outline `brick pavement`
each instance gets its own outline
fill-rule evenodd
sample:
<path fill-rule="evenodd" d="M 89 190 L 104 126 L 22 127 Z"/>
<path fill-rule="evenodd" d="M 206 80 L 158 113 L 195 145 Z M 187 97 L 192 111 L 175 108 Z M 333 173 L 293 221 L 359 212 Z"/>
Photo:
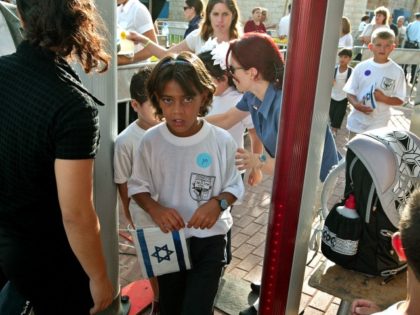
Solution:
<path fill-rule="evenodd" d="M 272 183 L 272 177 L 266 176 L 258 187 L 247 187 L 247 193 L 241 205 L 235 206 L 232 212 L 234 219 L 234 225 L 232 229 L 232 248 L 233 260 L 227 268 L 226 273 L 249 282 L 259 281 L 261 277 L 264 252 Z M 318 254 L 312 262 L 306 267 L 299 311 L 305 310 L 305 315 L 336 314 L 341 299 L 339 299 L 308 286 L 308 280 L 312 273 L 323 260 L 322 254 Z M 121 271 L 121 286 L 133 280 L 138 278 L 138 266 L 133 256 L 121 255 L 120 263 Z M 389 125 L 398 128 L 408 129 L 410 123 L 409 119 L 412 109 L 403 107 L 396 109 L 392 109 L 392 117 Z M 330 206 L 341 198 L 344 188 L 344 173 L 339 178 L 336 188 L 329 201 Z M 336 138 L 337 146 L 341 154 L 345 156 L 345 144 L 347 140 L 347 131 L 344 126 L 338 133 Z M 308 259 L 312 257 L 313 251 L 308 251 Z M 216 310 L 215 314 L 221 315 L 226 313 Z M 120 247 L 121 251 L 127 252 L 127 248 Z M 124 226 L 123 221 L 119 226 Z M 345 120 L 342 125 L 345 126 Z"/>

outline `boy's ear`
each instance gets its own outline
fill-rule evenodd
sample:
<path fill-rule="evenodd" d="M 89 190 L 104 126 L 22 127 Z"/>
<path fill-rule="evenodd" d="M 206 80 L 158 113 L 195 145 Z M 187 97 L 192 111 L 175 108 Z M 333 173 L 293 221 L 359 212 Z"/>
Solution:
<path fill-rule="evenodd" d="M 373 44 L 371 41 L 368 45 L 368 49 L 371 50 L 372 50 L 373 46 Z"/>
<path fill-rule="evenodd" d="M 392 239 L 392 245 L 394 249 L 399 257 L 400 261 L 407 261 L 401 238 L 400 232 L 397 232 L 393 234 Z"/>
<path fill-rule="evenodd" d="M 141 106 L 137 100 L 133 99 L 130 101 L 130 104 L 134 111 L 137 112 L 138 107 L 136 106 Z"/>

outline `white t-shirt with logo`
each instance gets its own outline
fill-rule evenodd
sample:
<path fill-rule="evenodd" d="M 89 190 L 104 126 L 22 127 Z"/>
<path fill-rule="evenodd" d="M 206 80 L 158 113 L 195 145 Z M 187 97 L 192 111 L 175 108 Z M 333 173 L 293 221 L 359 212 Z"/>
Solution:
<path fill-rule="evenodd" d="M 395 97 L 405 101 L 406 95 L 406 83 L 404 73 L 400 66 L 391 60 L 383 64 L 375 63 L 372 58 L 358 64 L 353 71 L 351 76 L 343 89 L 346 93 L 355 95 L 359 101 L 365 100 L 363 102 L 374 109 L 370 114 L 365 114 L 353 108 L 348 116 L 347 125 L 347 129 L 356 133 L 360 133 L 377 128 L 386 127 L 390 118 L 390 105 L 374 100 L 373 92 L 377 89 L 381 91 L 388 97 Z"/>
<path fill-rule="evenodd" d="M 235 166 L 236 143 L 232 137 L 227 131 L 203 121 L 203 125 L 199 132 L 189 137 L 178 137 L 171 133 L 164 122 L 148 130 L 144 136 L 137 153 L 134 158 L 133 172 L 128 184 L 128 193 L 130 197 L 139 193 L 147 192 L 161 205 L 176 209 L 185 222 L 189 221 L 198 207 L 223 192 L 228 192 L 241 199 L 244 193 L 244 186 L 240 175 Z M 186 239 L 193 236 L 202 238 L 217 235 L 226 234 L 233 224 L 231 213 L 227 210 L 222 212 L 214 226 L 210 229 L 184 228 Z M 135 222 L 137 227 L 143 227 L 154 224 L 149 214 L 140 209 L 141 217 L 139 222 Z M 140 208 L 132 199 L 130 205 L 130 212 L 134 213 L 132 208 Z"/>

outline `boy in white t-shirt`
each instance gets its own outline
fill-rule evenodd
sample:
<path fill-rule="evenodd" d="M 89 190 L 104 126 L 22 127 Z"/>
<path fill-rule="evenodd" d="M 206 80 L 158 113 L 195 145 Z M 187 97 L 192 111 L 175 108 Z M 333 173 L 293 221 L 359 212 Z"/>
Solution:
<path fill-rule="evenodd" d="M 350 132 L 350 138 L 359 133 L 387 126 L 390 118 L 390 106 L 399 106 L 403 104 L 406 97 L 406 83 L 403 71 L 401 67 L 389 58 L 390 53 L 395 49 L 395 36 L 392 30 L 382 28 L 375 31 L 372 35 L 372 41 L 368 46 L 373 53 L 373 58 L 369 59 L 358 64 L 343 89 L 347 94 L 348 100 L 353 107 L 347 119 L 347 128 Z"/>
<path fill-rule="evenodd" d="M 337 132 L 341 127 L 346 111 L 348 102 L 347 98 L 347 94 L 343 90 L 343 88 L 346 83 L 352 72 L 352 68 L 348 66 L 351 60 L 352 56 L 352 50 L 347 48 L 343 48 L 338 52 L 339 60 L 339 65 L 336 66 L 334 74 L 334 78 L 333 85 L 331 93 L 331 99 L 329 113 L 330 123 L 334 137 Z"/>
<path fill-rule="evenodd" d="M 146 82 L 152 71 L 152 67 L 143 67 L 132 77 L 130 85 L 131 106 L 138 116 L 137 120 L 133 122 L 117 136 L 114 149 L 114 181 L 117 185 L 124 213 L 129 223 L 134 227 L 134 221 L 129 211 L 129 198 L 127 192 L 127 182 L 131 175 L 134 156 L 147 129 L 155 125 L 159 122 L 156 118 L 155 111 L 150 102 L 146 94 L 145 86 Z"/>
<path fill-rule="evenodd" d="M 233 224 L 229 208 L 237 199 L 242 197 L 244 189 L 240 175 L 235 166 L 236 143 L 228 132 L 210 124 L 201 118 L 207 113 L 215 87 L 202 62 L 193 53 L 183 52 L 178 55 L 171 55 L 164 58 L 156 65 L 148 81 L 147 89 L 156 112 L 166 118 L 164 122 L 150 129 L 144 137 L 134 160 L 133 171 L 128 184 L 129 192 L 136 204 L 142 208 L 143 217 L 148 218 L 165 233 L 176 231 L 183 229 L 188 244 L 192 269 L 157 276 L 160 293 L 160 315 L 182 314 L 187 315 L 212 315 L 216 295 L 223 267 L 226 262 L 226 234 Z"/>
<path fill-rule="evenodd" d="M 131 214 L 129 208 L 130 199 L 128 196 L 127 182 L 132 174 L 134 156 L 147 129 L 159 123 L 155 115 L 155 111 L 150 102 L 147 96 L 146 89 L 146 82 L 152 71 L 152 67 L 146 66 L 138 71 L 131 79 L 130 86 L 131 106 L 137 114 L 137 119 L 133 122 L 117 136 L 114 149 L 114 181 L 117 185 L 124 214 L 129 224 L 135 228 L 134 222 L 140 221 L 140 209 L 137 211 L 133 210 Z M 158 314 L 158 310 L 159 292 L 156 278 L 150 278 L 150 282 L 154 295 L 154 299 L 150 315 Z"/>

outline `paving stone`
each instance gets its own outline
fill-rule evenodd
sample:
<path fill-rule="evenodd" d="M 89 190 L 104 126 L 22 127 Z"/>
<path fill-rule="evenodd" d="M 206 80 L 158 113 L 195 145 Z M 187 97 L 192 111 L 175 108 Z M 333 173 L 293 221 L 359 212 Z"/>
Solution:
<path fill-rule="evenodd" d="M 259 265 L 259 264 L 255 266 L 251 270 L 244 278 L 244 280 L 246 280 L 250 282 L 261 282 L 262 272 L 262 265 Z M 261 261 L 258 263 L 262 263 L 262 259 Z"/>
<path fill-rule="evenodd" d="M 262 257 L 251 254 L 247 256 L 236 266 L 236 267 L 246 271 L 249 272 L 251 271 L 253 267 L 255 267 L 261 260 L 262 262 Z"/>
<path fill-rule="evenodd" d="M 258 232 L 255 234 L 250 236 L 246 243 L 248 243 L 252 245 L 257 246 L 261 245 L 266 239 L 266 235 L 264 233 Z"/>
<path fill-rule="evenodd" d="M 299 313 L 301 313 L 307 306 L 312 298 L 312 296 L 308 295 L 303 293 L 301 296 L 299 307 Z"/>
<path fill-rule="evenodd" d="M 238 247 L 244 243 L 249 239 L 249 235 L 241 233 L 237 233 L 237 234 L 233 236 L 231 241 L 232 243 L 232 247 L 238 248 L 236 247 Z"/>
<path fill-rule="evenodd" d="M 268 213 L 264 213 L 260 215 L 255 221 L 255 223 L 261 224 L 262 225 L 266 225 L 268 222 L 269 215 Z"/>
<path fill-rule="evenodd" d="M 315 309 L 309 306 L 305 308 L 304 315 L 318 315 L 325 314 L 322 311 Z"/>
<path fill-rule="evenodd" d="M 253 254 L 257 255 L 261 257 L 264 257 L 265 247 L 265 242 L 261 243 L 253 252 Z"/>
<path fill-rule="evenodd" d="M 246 215 L 243 215 L 240 219 L 236 221 L 235 225 L 241 228 L 245 228 L 247 226 L 252 222 L 254 221 L 254 218 L 250 216 Z"/>
<path fill-rule="evenodd" d="M 336 315 L 339 307 L 339 305 L 332 303 L 331 303 L 327 309 L 327 312 L 326 310 L 325 315 Z"/>
<path fill-rule="evenodd" d="M 242 229 L 241 233 L 248 235 L 248 237 L 253 235 L 258 232 L 263 225 L 252 222 L 249 225 Z"/>
<path fill-rule="evenodd" d="M 243 259 L 253 251 L 255 250 L 255 246 L 248 244 L 244 243 L 246 244 L 243 244 L 232 253 L 233 255 L 234 256 L 240 259 Z"/>
<path fill-rule="evenodd" d="M 315 308 L 324 312 L 326 311 L 328 307 L 331 303 L 334 297 L 324 292 L 318 290 L 309 304 L 310 306 Z"/>

